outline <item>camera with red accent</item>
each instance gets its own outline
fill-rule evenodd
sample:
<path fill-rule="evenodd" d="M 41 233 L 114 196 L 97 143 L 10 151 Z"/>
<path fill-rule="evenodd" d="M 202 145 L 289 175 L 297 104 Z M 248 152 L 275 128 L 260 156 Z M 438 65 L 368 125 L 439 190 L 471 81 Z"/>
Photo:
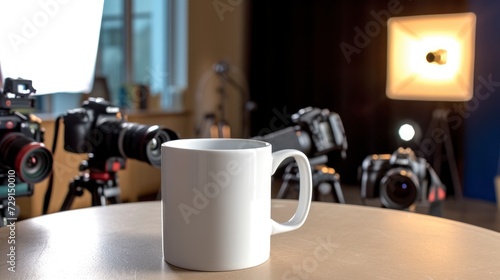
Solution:
<path fill-rule="evenodd" d="M 30 96 L 36 92 L 30 80 L 6 78 L 3 86 L 3 90 L 0 91 L 0 198 L 3 199 L 13 192 L 10 187 L 15 186 L 15 196 L 28 196 L 32 194 L 33 190 L 33 184 L 40 182 L 49 176 L 52 170 L 53 158 L 51 152 L 47 149 L 43 143 L 44 131 L 41 126 L 41 120 L 34 115 L 30 114 L 23 114 L 14 109 L 29 109 L 34 107 L 34 99 Z"/>

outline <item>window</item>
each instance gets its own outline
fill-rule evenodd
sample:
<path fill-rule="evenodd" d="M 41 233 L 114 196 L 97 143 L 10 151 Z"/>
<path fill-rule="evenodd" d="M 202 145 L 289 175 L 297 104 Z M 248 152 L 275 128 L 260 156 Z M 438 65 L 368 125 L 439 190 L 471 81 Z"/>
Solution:
<path fill-rule="evenodd" d="M 127 99 L 126 92 L 127 87 L 131 85 L 144 85 L 148 86 L 152 95 L 160 95 L 161 109 L 174 110 L 182 110 L 180 95 L 187 85 L 187 1 L 183 0 L 105 0 L 103 12 L 95 72 L 96 77 L 104 77 L 109 88 L 109 100 L 114 106 L 127 107 L 131 105 Z M 58 93 L 47 97 L 37 98 L 37 103 L 42 111 L 50 111 L 57 114 L 63 113 L 68 109 L 80 107 L 81 94 Z"/>
<path fill-rule="evenodd" d="M 128 85 L 137 84 L 149 86 L 151 94 L 161 94 L 161 108 L 177 110 L 182 109 L 178 101 L 180 93 L 187 85 L 187 0 L 126 0 L 120 1 L 105 0 L 101 31 L 101 35 L 96 66 L 96 75 L 106 77 L 110 92 L 110 98 L 113 103 L 119 106 L 128 106 L 124 93 L 124 88 Z"/>

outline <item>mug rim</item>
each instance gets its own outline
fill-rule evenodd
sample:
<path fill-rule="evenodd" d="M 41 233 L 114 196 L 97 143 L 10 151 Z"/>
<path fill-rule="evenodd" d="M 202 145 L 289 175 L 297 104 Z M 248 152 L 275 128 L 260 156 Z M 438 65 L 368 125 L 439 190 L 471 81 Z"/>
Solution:
<path fill-rule="evenodd" d="M 162 149 L 165 148 L 169 148 L 185 150 L 200 151 L 213 151 L 217 152 L 232 151 L 251 150 L 256 149 L 264 149 L 272 146 L 270 143 L 264 141 L 252 139 L 232 138 L 186 138 L 184 139 L 177 139 L 170 141 L 165 142 L 161 144 Z M 230 143 L 228 142 L 238 143 L 249 143 L 254 145 L 231 148 L 225 148 L 221 146 L 216 148 L 201 147 L 205 144 L 210 143 Z M 186 146 L 190 143 L 197 143 L 195 145 Z"/>

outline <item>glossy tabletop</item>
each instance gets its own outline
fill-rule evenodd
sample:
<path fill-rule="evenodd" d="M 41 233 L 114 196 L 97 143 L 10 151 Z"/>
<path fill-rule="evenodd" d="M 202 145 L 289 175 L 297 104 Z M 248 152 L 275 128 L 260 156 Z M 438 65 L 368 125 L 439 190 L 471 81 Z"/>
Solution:
<path fill-rule="evenodd" d="M 271 257 L 267 262 L 254 268 L 225 272 L 201 272 L 179 269 L 163 261 L 162 252 L 160 202 L 144 202 L 95 207 L 58 213 L 17 222 L 15 228 L 5 227 L 0 229 L 0 279 L 259 279 L 490 279 L 500 279 L 500 233 L 462 223 L 420 214 L 370 207 L 317 202 L 313 202 L 308 219 L 302 228 L 292 232 L 275 235 L 271 240 Z M 273 200 L 272 215 L 278 221 L 286 221 L 295 210 L 296 200 Z M 9 270 L 12 266 L 12 251 L 14 251 L 15 273 Z M 15 239 L 15 244 L 8 243 Z"/>

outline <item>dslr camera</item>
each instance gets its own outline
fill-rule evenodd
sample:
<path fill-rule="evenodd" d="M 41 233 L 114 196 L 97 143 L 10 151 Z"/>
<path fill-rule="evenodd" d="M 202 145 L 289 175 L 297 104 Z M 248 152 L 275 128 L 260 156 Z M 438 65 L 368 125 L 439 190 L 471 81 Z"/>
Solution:
<path fill-rule="evenodd" d="M 17 182 L 24 182 L 30 185 L 40 182 L 49 176 L 52 170 L 52 166 L 53 160 L 51 152 L 47 149 L 43 143 L 44 132 L 42 128 L 40 119 L 33 115 L 29 114 L 23 114 L 12 109 L 29 109 L 34 107 L 34 99 L 29 96 L 36 92 L 30 80 L 5 78 L 3 91 L 0 92 L 0 185 L 2 189 L 8 185 L 8 179 L 9 175 L 13 174 L 17 177 L 16 188 L 20 186 Z M 24 190 L 15 191 L 17 196 L 23 195 Z M 31 185 L 26 194 L 31 196 Z M 1 191 L 1 198 L 5 194 Z"/>
<path fill-rule="evenodd" d="M 444 188 L 437 175 L 424 158 L 416 157 L 415 153 L 409 148 L 399 148 L 391 154 L 375 154 L 367 156 L 362 162 L 361 171 L 361 198 L 364 200 L 368 198 L 380 198 L 383 207 L 394 209 L 407 209 L 420 203 L 425 204 L 429 202 L 435 202 L 440 200 L 444 200 L 445 194 Z"/>
<path fill-rule="evenodd" d="M 23 114 L 13 109 L 29 109 L 34 107 L 34 100 L 30 95 L 36 92 L 30 80 L 6 78 L 0 96 L 0 210 L 0 226 L 5 224 L 4 218 L 8 217 L 18 217 L 17 208 L 9 199 L 10 197 L 31 196 L 33 192 L 34 183 L 39 183 L 50 175 L 52 170 L 53 158 L 51 153 L 42 142 L 44 141 L 44 131 L 41 127 L 41 120 L 32 114 Z"/>
<path fill-rule="evenodd" d="M 322 109 L 310 107 L 306 107 L 291 116 L 293 126 L 261 136 L 252 138 L 255 139 L 265 141 L 272 145 L 273 151 L 277 151 L 285 149 L 295 149 L 300 151 L 310 158 L 313 174 L 314 199 L 319 199 L 319 186 L 325 183 L 331 185 L 332 195 L 335 201 L 345 204 L 339 181 L 340 177 L 333 168 L 329 168 L 325 165 L 328 160 L 327 154 L 333 151 L 340 151 L 342 157 L 345 158 L 348 145 L 346 135 L 342 121 L 339 115 L 326 109 Z M 290 187 L 290 183 L 295 185 L 299 178 L 298 170 L 295 163 L 291 160 L 285 160 L 281 166 L 286 166 L 284 169 L 283 182 L 278 193 L 278 198 L 282 198 L 286 196 Z"/>
<path fill-rule="evenodd" d="M 127 122 L 121 114 L 119 108 L 111 106 L 110 103 L 102 98 L 90 98 L 84 101 L 81 108 L 69 110 L 64 117 L 64 149 L 69 152 L 76 153 L 89 153 L 89 159 L 88 164 L 93 171 L 104 172 L 115 172 L 125 167 L 124 164 L 126 158 L 130 158 L 145 162 L 155 167 L 159 168 L 161 161 L 161 144 L 168 141 L 178 139 L 177 134 L 171 130 L 155 125 L 150 126 L 141 124 Z"/>
<path fill-rule="evenodd" d="M 253 139 L 261 140 L 271 143 L 274 151 L 285 149 L 296 149 L 302 152 L 308 156 L 315 157 L 328 153 L 335 150 L 341 151 L 343 157 L 345 157 L 345 153 L 347 149 L 347 140 L 342 121 L 339 115 L 335 112 L 331 112 L 327 109 L 323 109 L 307 107 L 300 110 L 296 113 L 292 115 L 291 119 L 294 124 L 293 126 L 262 136 L 254 137 Z"/>

